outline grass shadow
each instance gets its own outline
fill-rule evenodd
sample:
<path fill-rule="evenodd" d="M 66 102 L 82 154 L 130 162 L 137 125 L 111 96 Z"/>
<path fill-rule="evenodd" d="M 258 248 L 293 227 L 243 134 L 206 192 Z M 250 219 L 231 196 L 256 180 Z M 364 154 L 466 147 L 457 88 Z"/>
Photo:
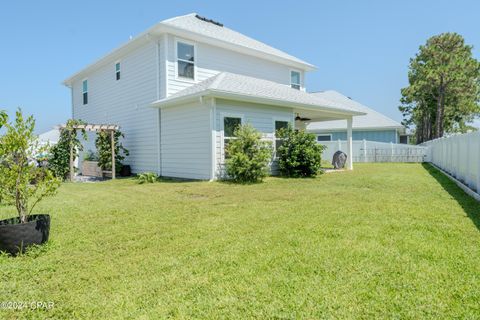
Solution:
<path fill-rule="evenodd" d="M 470 196 L 461 189 L 455 182 L 451 180 L 444 174 L 439 170 L 431 165 L 427 163 L 423 163 L 422 165 L 427 172 L 442 186 L 444 190 L 448 192 L 457 202 L 463 209 L 466 214 L 472 221 L 480 232 L 480 206 L 479 202 Z"/>

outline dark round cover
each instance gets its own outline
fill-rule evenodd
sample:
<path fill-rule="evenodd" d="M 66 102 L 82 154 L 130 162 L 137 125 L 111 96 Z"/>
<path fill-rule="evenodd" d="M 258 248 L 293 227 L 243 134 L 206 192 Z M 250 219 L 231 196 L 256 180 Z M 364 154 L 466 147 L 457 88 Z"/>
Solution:
<path fill-rule="evenodd" d="M 332 160 L 332 165 L 333 165 L 335 169 L 341 169 L 345 167 L 346 161 L 347 159 L 347 155 L 343 152 L 339 150 L 340 151 L 335 152 L 335 153 Z"/>

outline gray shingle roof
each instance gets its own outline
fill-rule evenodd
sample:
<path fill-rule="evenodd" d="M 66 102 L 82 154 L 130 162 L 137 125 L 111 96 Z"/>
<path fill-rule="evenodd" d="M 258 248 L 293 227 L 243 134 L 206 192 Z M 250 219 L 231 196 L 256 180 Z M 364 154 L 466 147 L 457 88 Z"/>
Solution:
<path fill-rule="evenodd" d="M 318 96 L 302 91 L 291 88 L 290 86 L 262 79 L 237 74 L 226 72 L 222 72 L 214 76 L 174 94 L 165 99 L 153 103 L 158 104 L 179 100 L 186 97 L 212 93 L 220 93 L 246 97 L 262 99 L 264 100 L 281 102 L 282 104 L 291 103 L 293 107 L 299 105 L 322 109 L 328 109 L 331 111 L 353 114 L 362 114 L 362 112 L 352 107 Z"/>
<path fill-rule="evenodd" d="M 194 38 L 194 34 L 205 38 L 201 41 L 210 42 L 214 45 L 224 46 L 232 50 L 244 51 L 244 53 L 262 57 L 267 60 L 281 61 L 281 63 L 305 70 L 314 70 L 315 66 L 295 57 L 235 31 L 224 26 L 222 27 L 206 21 L 196 18 L 196 13 L 190 14 L 176 17 L 161 21 L 145 31 L 84 68 L 63 81 L 64 85 L 70 86 L 76 78 L 85 76 L 89 72 L 107 63 L 120 58 L 130 49 L 141 45 L 150 39 L 151 35 L 157 36 L 164 33 L 187 33 L 186 37 L 190 37 Z"/>
<path fill-rule="evenodd" d="M 313 65 L 277 49 L 244 35 L 225 26 L 222 27 L 196 18 L 196 13 L 192 13 L 187 15 L 176 17 L 162 21 L 160 24 L 168 25 L 194 33 L 206 36 L 250 49 L 251 49 L 292 61 L 313 67 Z"/>
<path fill-rule="evenodd" d="M 370 128 L 374 129 L 387 128 L 404 128 L 400 123 L 356 101 L 333 90 L 323 91 L 325 92 L 310 93 L 319 98 L 324 98 L 343 106 L 361 111 L 366 113 L 366 115 L 355 117 L 353 121 L 353 128 Z M 335 121 L 313 122 L 308 125 L 306 129 L 310 131 L 321 130 L 327 130 L 346 129 L 346 120 L 333 120 Z"/>

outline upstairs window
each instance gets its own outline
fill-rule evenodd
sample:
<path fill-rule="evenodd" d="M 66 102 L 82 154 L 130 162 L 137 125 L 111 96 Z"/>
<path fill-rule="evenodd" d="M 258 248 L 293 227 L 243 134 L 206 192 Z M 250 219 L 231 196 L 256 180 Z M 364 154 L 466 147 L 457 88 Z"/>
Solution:
<path fill-rule="evenodd" d="M 194 80 L 195 56 L 195 50 L 194 45 L 188 44 L 181 42 L 177 42 L 177 73 L 178 77 L 180 77 Z"/>
<path fill-rule="evenodd" d="M 291 87 L 295 89 L 300 90 L 301 86 L 300 76 L 300 72 L 296 71 L 291 71 Z"/>
<path fill-rule="evenodd" d="M 278 149 L 282 144 L 284 139 L 278 138 L 278 132 L 279 130 L 288 128 L 289 122 L 287 121 L 275 121 L 275 150 L 279 150 Z"/>
<path fill-rule="evenodd" d="M 84 105 L 88 104 L 88 80 L 83 80 L 82 85 L 83 104 Z"/>
<path fill-rule="evenodd" d="M 241 118 L 237 117 L 224 117 L 224 141 L 225 159 L 229 158 L 228 157 L 227 149 L 228 145 L 231 140 L 236 139 L 235 134 L 235 130 L 240 126 L 242 121 Z"/>
<path fill-rule="evenodd" d="M 120 62 L 117 62 L 115 65 L 115 76 L 117 81 L 120 80 L 121 76 L 121 67 Z"/>

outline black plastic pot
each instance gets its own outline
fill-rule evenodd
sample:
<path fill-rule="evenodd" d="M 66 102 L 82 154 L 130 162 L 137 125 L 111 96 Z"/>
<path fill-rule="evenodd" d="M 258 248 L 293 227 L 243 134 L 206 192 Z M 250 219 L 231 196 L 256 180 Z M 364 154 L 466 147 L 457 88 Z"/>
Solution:
<path fill-rule="evenodd" d="M 0 221 L 0 251 L 4 251 L 13 255 L 15 255 L 21 252 L 23 253 L 28 246 L 35 244 L 39 245 L 47 241 L 49 237 L 50 221 L 50 215 L 30 215 L 27 222 L 22 224 L 18 217 Z"/>

